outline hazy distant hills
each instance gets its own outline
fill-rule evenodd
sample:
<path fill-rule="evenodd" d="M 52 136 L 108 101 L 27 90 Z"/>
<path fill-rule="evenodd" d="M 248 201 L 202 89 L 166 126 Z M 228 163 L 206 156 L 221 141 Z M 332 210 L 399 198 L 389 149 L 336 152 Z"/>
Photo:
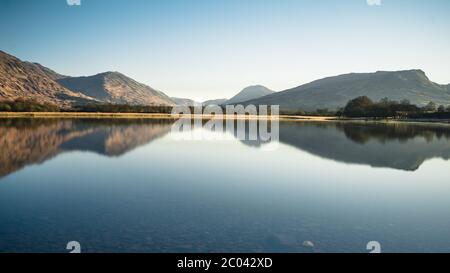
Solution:
<path fill-rule="evenodd" d="M 203 102 L 204 107 L 205 106 L 212 105 L 220 105 L 224 104 L 229 100 L 227 99 L 213 99 L 215 100 L 210 100 Z"/>
<path fill-rule="evenodd" d="M 41 102 L 53 103 L 62 106 L 66 106 L 72 103 L 80 103 L 93 100 L 93 99 L 80 93 L 74 92 L 61 85 L 54 80 L 63 76 L 55 72 L 36 63 L 24 62 L 15 57 L 0 51 L 0 100 L 13 100 L 18 98 L 31 99 Z"/>
<path fill-rule="evenodd" d="M 172 97 L 170 99 L 175 102 L 176 105 L 179 106 L 201 106 L 202 104 L 202 103 L 194 101 L 194 100 L 186 98 L 182 98 Z"/>
<path fill-rule="evenodd" d="M 57 80 L 58 83 L 67 88 L 106 103 L 119 104 L 142 105 L 159 105 L 170 106 L 175 104 L 167 95 L 148 86 L 138 82 L 118 72 L 105 72 L 93 76 L 83 77 L 67 77 Z"/>
<path fill-rule="evenodd" d="M 261 85 L 257 85 L 253 86 L 250 86 L 245 88 L 236 95 L 224 103 L 222 104 L 234 104 L 251 100 L 256 99 L 275 93 L 275 92 Z"/>
<path fill-rule="evenodd" d="M 246 104 L 280 105 L 280 109 L 288 111 L 313 111 L 326 108 L 333 110 L 345 106 L 348 101 L 359 96 L 367 96 L 374 100 L 379 100 L 386 97 L 392 100 L 399 100 L 408 99 L 412 104 L 424 105 L 431 101 L 440 104 L 446 105 L 450 104 L 450 91 L 448 85 L 441 85 L 431 82 L 422 70 L 408 70 L 395 72 L 380 71 L 375 73 L 355 73 L 326 78 L 309 83 L 295 88 L 265 96 L 261 98 L 247 101 Z"/>
<path fill-rule="evenodd" d="M 230 99 L 220 99 L 210 100 L 203 102 L 204 107 L 205 106 L 212 105 L 232 105 L 259 98 L 275 93 L 275 92 L 261 85 L 253 85 L 255 86 L 250 86 L 245 88 L 233 97 Z"/>

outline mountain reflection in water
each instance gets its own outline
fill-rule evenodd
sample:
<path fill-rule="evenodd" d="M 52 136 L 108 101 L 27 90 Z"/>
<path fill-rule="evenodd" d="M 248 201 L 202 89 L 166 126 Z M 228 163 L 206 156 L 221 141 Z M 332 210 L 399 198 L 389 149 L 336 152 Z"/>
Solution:
<path fill-rule="evenodd" d="M 411 171 L 417 170 L 427 159 L 440 158 L 447 160 L 450 158 L 450 126 L 431 124 L 385 123 L 327 122 L 318 123 L 312 122 L 280 122 L 280 142 L 321 157 L 341 162 L 368 165 L 374 167 L 383 167 Z M 0 178 L 30 165 L 43 162 L 67 151 L 88 151 L 112 157 L 122 155 L 140 146 L 162 137 L 170 132 L 174 120 L 138 119 L 0 119 L 0 141 L 1 145 L 0 162 Z M 246 145 L 257 147 L 264 145 L 261 141 L 241 141 Z"/>
<path fill-rule="evenodd" d="M 167 120 L 136 120 L 116 119 L 112 120 L 78 119 L 0 119 L 0 141 L 1 145 L 0 162 L 0 177 L 16 171 L 30 164 L 41 163 L 61 153 L 68 151 L 89 151 L 108 156 L 120 156 L 133 149 L 165 135 L 169 132 L 173 121 Z"/>

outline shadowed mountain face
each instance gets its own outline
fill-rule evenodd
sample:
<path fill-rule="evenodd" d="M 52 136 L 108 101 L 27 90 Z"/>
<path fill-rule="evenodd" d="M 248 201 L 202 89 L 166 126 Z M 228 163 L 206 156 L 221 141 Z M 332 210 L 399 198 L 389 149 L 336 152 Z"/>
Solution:
<path fill-rule="evenodd" d="M 148 86 L 140 83 L 118 72 L 107 72 L 92 76 L 84 77 L 67 77 L 58 80 L 58 83 L 71 90 L 76 91 L 105 103 L 120 104 L 143 105 L 174 106 L 175 104 L 167 95 Z"/>
<path fill-rule="evenodd" d="M 335 110 L 340 107 L 344 107 L 348 101 L 360 96 L 367 96 L 376 101 L 386 97 L 392 100 L 399 100 L 408 99 L 412 104 L 424 105 L 431 101 L 439 105 L 448 105 L 450 102 L 450 94 L 448 86 L 441 85 L 431 82 L 422 70 L 409 70 L 407 71 L 390 72 L 382 71 L 374 73 L 355 73 L 326 78 L 319 80 L 291 89 L 246 102 L 246 104 L 279 105 L 281 110 L 288 111 L 314 111 L 318 109 L 326 109 Z"/>
<path fill-rule="evenodd" d="M 0 119 L 0 142 L 2 146 L 0 157 L 0 177 L 16 171 L 28 165 L 41 163 L 61 153 L 68 151 L 89 151 L 108 156 L 120 156 L 137 147 L 148 143 L 167 134 L 170 130 L 173 121 L 165 120 L 80 120 L 64 119 L 60 120 L 46 119 Z"/>
<path fill-rule="evenodd" d="M 222 104 L 234 104 L 260 98 L 274 93 L 275 92 L 271 90 L 266 87 L 260 85 L 256 85 L 254 86 L 250 86 L 244 89 L 236 95 L 229 100 Z"/>
<path fill-rule="evenodd" d="M 53 103 L 62 106 L 66 106 L 72 103 L 80 103 L 89 101 L 93 101 L 93 99 L 83 94 L 74 92 L 60 85 L 56 80 L 65 77 L 39 64 L 21 61 L 19 59 L 0 51 L 0 100 L 14 100 L 19 98 L 26 99 L 32 99 L 42 103 Z"/>

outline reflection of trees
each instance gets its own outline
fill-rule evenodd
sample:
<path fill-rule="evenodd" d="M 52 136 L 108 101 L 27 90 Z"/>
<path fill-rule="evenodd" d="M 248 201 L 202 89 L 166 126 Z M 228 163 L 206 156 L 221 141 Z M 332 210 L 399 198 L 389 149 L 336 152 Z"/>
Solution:
<path fill-rule="evenodd" d="M 382 123 L 334 122 L 328 123 L 299 123 L 295 125 L 280 125 L 280 141 L 291 145 L 316 155 L 341 162 L 369 165 L 375 167 L 386 167 L 404 170 L 416 170 L 428 159 L 439 157 L 445 159 L 450 158 L 450 127 L 432 124 Z"/>
<path fill-rule="evenodd" d="M 404 170 L 417 170 L 427 159 L 436 158 L 450 159 L 450 127 L 433 124 L 385 123 L 332 122 L 280 122 L 280 142 L 321 157 L 341 162 L 361 164 L 377 167 L 385 167 Z M 242 141 L 245 145 L 258 146 L 251 142 Z"/>
<path fill-rule="evenodd" d="M 173 122 L 169 120 L 146 120 L 134 119 L 130 120 L 120 119 L 109 120 L 101 119 L 96 120 L 86 119 L 0 119 L 0 143 L 1 147 L 0 160 L 0 177 L 8 174 L 31 164 L 41 163 L 66 150 L 87 150 L 110 156 L 119 156 L 134 148 L 149 142 L 168 133 Z"/>
<path fill-rule="evenodd" d="M 403 123 L 385 123 L 373 124 L 343 123 L 336 123 L 336 128 L 343 131 L 348 138 L 358 143 L 364 144 L 373 139 L 383 142 L 391 140 L 398 140 L 402 142 L 405 142 L 410 139 L 418 137 L 423 137 L 428 142 L 432 142 L 435 138 L 439 139 L 443 138 L 450 139 L 450 130 L 447 126 L 431 125 L 414 125 Z"/>

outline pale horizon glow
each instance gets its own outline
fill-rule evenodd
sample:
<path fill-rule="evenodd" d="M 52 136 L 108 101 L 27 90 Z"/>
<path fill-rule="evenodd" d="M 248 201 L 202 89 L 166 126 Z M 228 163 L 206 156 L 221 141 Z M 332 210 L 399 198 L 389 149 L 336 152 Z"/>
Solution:
<path fill-rule="evenodd" d="M 349 73 L 422 69 L 432 81 L 441 84 L 450 84 L 450 35 L 446 35 L 450 27 L 450 0 L 419 1 L 384 0 L 312 1 L 286 0 L 213 0 L 173 0 L 159 1 L 137 0 L 82 0 L 80 5 L 69 6 L 65 0 L 28 1 L 24 0 L 0 0 L 0 45 L 0 49 L 23 60 L 37 62 L 54 70 L 59 73 L 71 76 L 86 76 L 108 71 L 118 71 L 138 81 L 165 92 L 168 96 L 205 100 L 231 97 L 247 86 L 261 84 L 275 91 L 286 90 L 321 78 Z"/>

